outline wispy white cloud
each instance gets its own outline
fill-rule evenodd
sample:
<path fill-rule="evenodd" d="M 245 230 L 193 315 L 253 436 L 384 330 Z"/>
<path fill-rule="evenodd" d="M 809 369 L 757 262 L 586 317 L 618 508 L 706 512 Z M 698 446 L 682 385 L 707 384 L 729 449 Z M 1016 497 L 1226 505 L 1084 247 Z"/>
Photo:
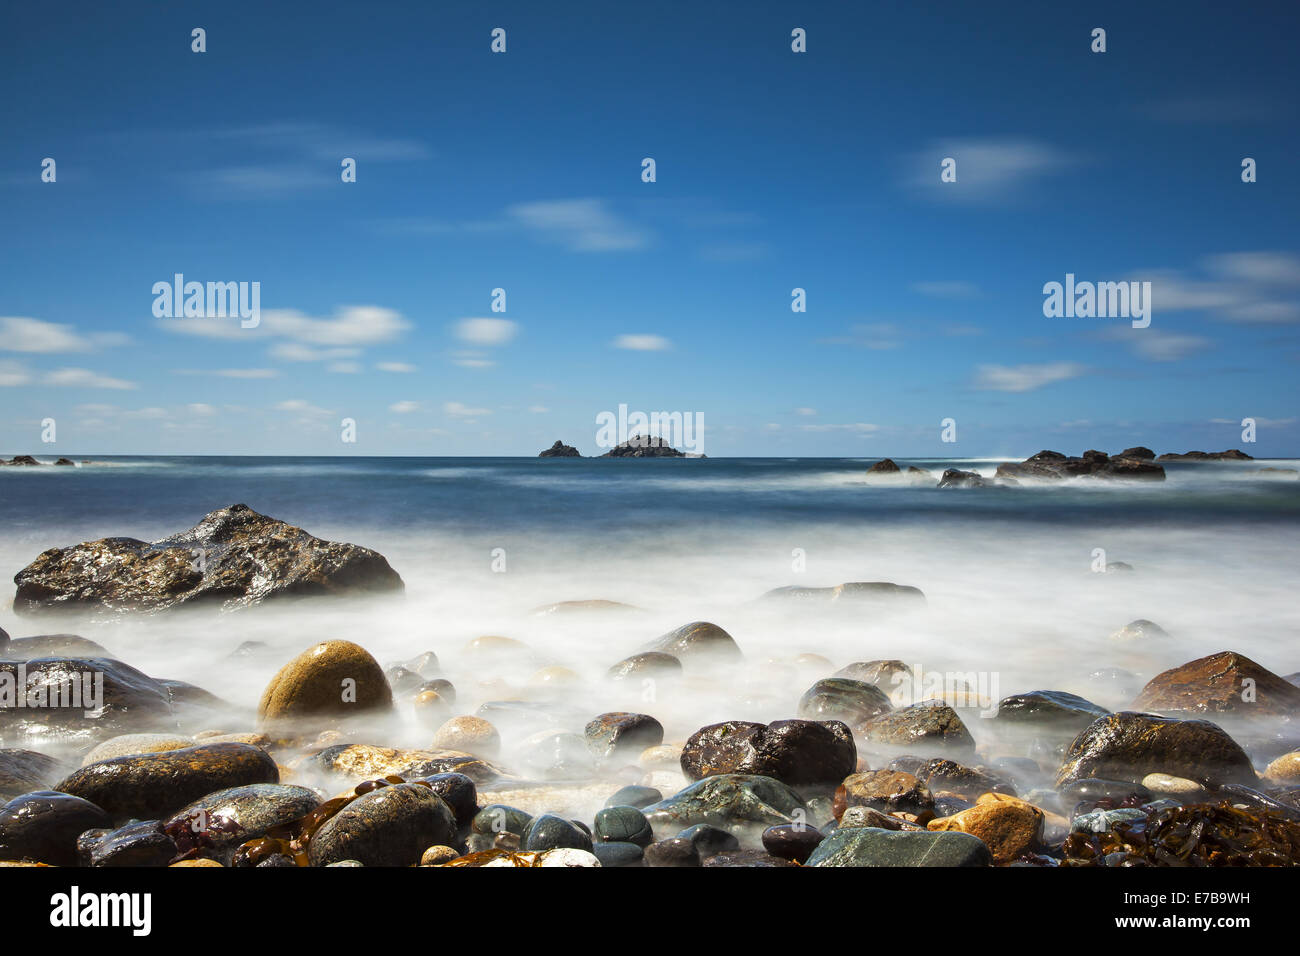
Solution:
<path fill-rule="evenodd" d="M 603 199 L 581 198 L 530 202 L 513 205 L 506 210 L 507 216 L 535 234 L 538 238 L 559 244 L 573 251 L 586 252 L 626 251 L 644 248 L 650 241 L 649 233 L 617 216 Z"/>
<path fill-rule="evenodd" d="M 408 373 L 413 373 L 418 370 L 415 365 L 403 362 L 388 361 L 376 363 L 376 369 L 387 372 L 403 374 Z"/>
<path fill-rule="evenodd" d="M 130 339 L 123 333 L 106 332 L 80 333 L 71 325 L 50 322 L 30 317 L 0 317 L 0 350 L 15 352 L 39 354 L 50 354 L 93 351 L 99 348 L 123 344 Z"/>
<path fill-rule="evenodd" d="M 988 364 L 979 366 L 974 386 L 980 389 L 1010 392 L 1024 392 L 1034 390 L 1049 384 L 1077 377 L 1085 373 L 1087 367 L 1073 362 L 1056 362 L 1041 364 L 1025 364 L 1010 366 Z"/>
<path fill-rule="evenodd" d="M 614 348 L 637 351 L 662 351 L 671 349 L 672 344 L 667 338 L 653 334 L 624 334 L 617 337 L 612 344 Z"/>
<path fill-rule="evenodd" d="M 990 137 L 986 138 L 952 139 L 939 141 L 907 158 L 906 180 L 929 198 L 977 203 L 1004 200 L 1028 184 L 1077 163 L 1078 158 L 1050 144 L 1029 138 Z M 941 162 L 948 157 L 956 161 L 956 181 L 941 182 Z"/>
<path fill-rule="evenodd" d="M 404 400 L 396 402 L 389 406 L 389 410 L 398 414 L 408 414 L 414 412 L 420 408 L 419 403 L 411 400 Z"/>
<path fill-rule="evenodd" d="M 443 411 L 450 417 L 465 420 L 469 423 L 474 419 L 491 414 L 491 409 L 471 407 L 456 401 L 450 401 L 443 404 Z"/>
<path fill-rule="evenodd" d="M 1151 304 L 1154 316 L 1166 311 L 1200 311 L 1220 320 L 1248 324 L 1284 324 L 1300 321 L 1300 255 L 1288 252 L 1258 251 L 1220 254 L 1205 257 L 1195 274 L 1179 270 L 1157 270 L 1132 277 L 1152 281 Z"/>
<path fill-rule="evenodd" d="M 132 390 L 138 387 L 136 383 L 105 375 L 83 368 L 68 367 L 46 373 L 41 380 L 42 384 L 61 387 L 76 387 L 121 390 Z"/>
<path fill-rule="evenodd" d="M 482 347 L 491 347 L 507 344 L 515 337 L 519 328 L 518 324 L 509 320 L 498 318 L 465 318 L 458 321 L 454 327 L 455 336 L 465 342 Z"/>

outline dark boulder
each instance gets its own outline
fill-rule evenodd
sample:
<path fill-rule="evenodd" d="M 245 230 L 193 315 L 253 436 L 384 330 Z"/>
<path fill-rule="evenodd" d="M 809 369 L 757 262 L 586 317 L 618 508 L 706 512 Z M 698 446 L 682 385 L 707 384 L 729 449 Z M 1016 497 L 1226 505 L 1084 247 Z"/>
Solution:
<path fill-rule="evenodd" d="M 814 720 L 837 719 L 853 726 L 891 710 L 892 706 L 887 695 L 872 683 L 839 677 L 818 680 L 800 699 L 797 712 L 799 717 Z"/>
<path fill-rule="evenodd" d="M 63 792 L 45 790 L 24 794 L 9 801 L 0 809 L 0 860 L 41 862 L 57 866 L 75 866 L 77 862 L 77 839 L 84 831 L 92 829 L 109 829 L 112 822 L 109 814 L 92 802 Z"/>
<path fill-rule="evenodd" d="M 766 725 L 741 721 L 729 721 L 704 727 L 690 737 L 682 751 L 681 764 L 683 773 L 690 781 L 721 774 L 740 774 L 770 777 L 795 787 L 838 782 L 856 769 L 856 749 L 849 728 L 840 721 L 785 720 Z"/>
<path fill-rule="evenodd" d="M 355 860 L 368 867 L 404 867 L 418 864 L 424 851 L 431 846 L 451 845 L 456 842 L 456 821 L 451 809 L 430 787 L 403 783 L 376 789 L 354 800 L 325 822 L 311 839 L 308 850 L 310 866 L 324 866 L 344 860 Z"/>
<path fill-rule="evenodd" d="M 55 789 L 89 800 L 102 808 L 116 820 L 164 818 L 193 802 L 216 791 L 258 783 L 279 783 L 279 771 L 273 759 L 262 748 L 240 743 L 219 743 L 163 752 L 128 755 L 98 762 L 78 769 L 58 784 Z"/>
<path fill-rule="evenodd" d="M 707 622 L 695 622 L 678 628 L 662 636 L 643 649 L 647 652 L 658 652 L 679 658 L 726 661 L 734 661 L 742 656 L 739 647 L 729 633 L 717 625 Z"/>
<path fill-rule="evenodd" d="M 1057 788 L 1081 778 L 1099 778 L 1139 782 L 1148 774 L 1158 772 L 1203 782 L 1255 784 L 1257 778 L 1248 755 L 1228 734 L 1215 724 L 1202 720 L 1180 720 L 1143 713 L 1121 712 L 1097 719 L 1071 742 L 1057 776 Z"/>
<path fill-rule="evenodd" d="M 954 709 L 938 701 L 926 701 L 881 715 L 865 722 L 856 729 L 860 734 L 872 742 L 894 747 L 965 751 L 974 750 L 974 739 Z"/>

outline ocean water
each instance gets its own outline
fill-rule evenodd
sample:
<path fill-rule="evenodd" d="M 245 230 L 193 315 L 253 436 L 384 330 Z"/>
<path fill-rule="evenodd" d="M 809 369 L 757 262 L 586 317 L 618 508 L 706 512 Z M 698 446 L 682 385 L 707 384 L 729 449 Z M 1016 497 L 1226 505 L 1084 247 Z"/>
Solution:
<path fill-rule="evenodd" d="M 868 485 L 863 476 L 872 459 L 583 460 L 502 458 L 121 458 L 78 468 L 0 469 L 0 568 L 6 582 L 44 549 L 116 534 L 151 540 L 188 528 L 210 511 L 239 502 L 325 538 L 361 544 L 383 553 L 406 582 L 405 594 L 335 604 L 87 621 L 14 617 L 8 592 L 0 600 L 0 624 L 14 636 L 75 630 L 154 676 L 190 681 L 250 709 L 276 669 L 320 639 L 342 637 L 364 645 L 385 665 L 433 649 L 457 690 L 456 713 L 470 713 L 486 699 L 548 698 L 567 730 L 608 709 L 652 712 L 678 741 L 706 722 L 727 719 L 769 720 L 793 716 L 799 696 L 813 681 L 852 661 L 899 658 L 920 672 L 984 673 L 993 697 L 1037 689 L 1069 690 L 1114 709 L 1131 701 L 1133 682 L 1090 679 L 1098 668 L 1123 667 L 1136 681 L 1204 654 L 1233 649 L 1284 675 L 1300 670 L 1300 608 L 1295 600 L 1300 480 L 1256 475 L 1259 467 L 1300 468 L 1296 460 L 1169 465 L 1165 483 L 1071 481 L 1011 488 L 947 489 Z M 612 685 L 601 678 L 608 667 L 679 624 L 710 620 L 731 632 L 746 661 L 663 688 Z M 755 600 L 784 585 L 827 586 L 851 581 L 887 581 L 919 587 L 927 602 L 910 610 L 841 605 L 788 609 Z M 541 604 L 602 598 L 637 606 L 638 612 L 537 616 Z M 530 645 L 531 654 L 487 660 L 464 649 L 468 641 L 485 633 L 509 636 Z M 1156 621 L 1171 637 L 1134 648 L 1109 635 L 1138 617 Z M 905 460 L 938 474 L 948 466 L 992 474 L 998 460 Z M 263 656 L 232 660 L 230 651 L 248 639 L 271 645 Z M 534 679 L 547 664 L 573 671 L 572 684 Z M 1134 571 L 1097 573 L 1097 548 Z M 428 746 L 428 732 L 412 723 L 406 743 Z M 800 654 L 817 654 L 829 663 L 794 663 Z"/>

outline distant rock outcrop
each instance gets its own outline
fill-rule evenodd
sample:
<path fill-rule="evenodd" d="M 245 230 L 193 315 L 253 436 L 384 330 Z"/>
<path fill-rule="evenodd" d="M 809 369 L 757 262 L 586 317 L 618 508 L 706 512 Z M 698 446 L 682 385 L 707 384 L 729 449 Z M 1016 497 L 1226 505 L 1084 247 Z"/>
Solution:
<path fill-rule="evenodd" d="M 705 456 L 690 456 L 672 447 L 665 439 L 654 436 L 637 435 L 617 446 L 599 457 L 627 457 L 638 458 L 657 457 L 672 458 L 703 457 Z"/>
<path fill-rule="evenodd" d="M 573 458 L 582 457 L 580 452 L 574 446 L 566 445 L 558 439 L 551 447 L 539 453 L 538 457 L 546 458 L 555 457 L 560 457 Z"/>
<path fill-rule="evenodd" d="M 1199 451 L 1190 451 L 1182 454 L 1170 453 L 1163 454 L 1157 457 L 1155 461 L 1199 461 L 1238 460 L 1243 461 L 1254 460 L 1253 456 L 1236 449 L 1210 453 Z"/>
<path fill-rule="evenodd" d="M 15 576 L 14 611 L 33 615 L 63 609 L 89 612 L 152 611 L 207 602 L 228 609 L 250 606 L 271 598 L 345 595 L 402 590 L 403 581 L 380 553 L 355 545 L 321 540 L 296 527 L 258 513 L 242 503 L 207 514 L 194 528 L 152 543 L 124 537 L 109 538 L 45 551 Z"/>
<path fill-rule="evenodd" d="M 1066 478 L 1085 477 L 1108 479 L 1131 479 L 1164 480 L 1166 476 L 1163 468 L 1149 460 L 1134 455 L 1144 453 L 1150 455 L 1150 449 L 1138 448 L 1128 450 L 1112 458 L 1102 451 L 1088 450 L 1079 457 L 1070 457 L 1055 451 L 1043 450 L 1020 463 L 1005 463 L 998 466 L 995 475 L 999 478 L 1058 480 Z"/>

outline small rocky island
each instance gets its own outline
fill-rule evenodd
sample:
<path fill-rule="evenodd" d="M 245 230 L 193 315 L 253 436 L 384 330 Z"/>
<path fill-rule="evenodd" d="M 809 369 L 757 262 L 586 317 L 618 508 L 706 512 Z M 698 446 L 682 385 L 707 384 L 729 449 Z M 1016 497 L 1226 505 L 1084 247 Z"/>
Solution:
<path fill-rule="evenodd" d="M 627 458 L 706 458 L 706 455 L 685 453 L 672 447 L 664 438 L 639 435 L 633 437 L 598 457 Z M 557 440 L 551 447 L 540 452 L 538 457 L 545 458 L 563 457 L 568 458 L 583 457 L 576 448 Z"/>
<path fill-rule="evenodd" d="M 0 467 L 11 466 L 25 467 L 44 466 L 49 463 L 40 461 L 30 455 L 19 455 L 7 460 L 0 458 Z M 76 462 L 65 457 L 60 457 L 53 464 L 59 466 L 76 466 Z M 84 465 L 90 462 L 83 462 Z"/>
<path fill-rule="evenodd" d="M 583 457 L 576 447 L 564 444 L 561 440 L 557 440 L 550 448 L 546 449 L 539 453 L 538 457 L 545 458 L 561 457 L 570 458 L 574 458 Z"/>

